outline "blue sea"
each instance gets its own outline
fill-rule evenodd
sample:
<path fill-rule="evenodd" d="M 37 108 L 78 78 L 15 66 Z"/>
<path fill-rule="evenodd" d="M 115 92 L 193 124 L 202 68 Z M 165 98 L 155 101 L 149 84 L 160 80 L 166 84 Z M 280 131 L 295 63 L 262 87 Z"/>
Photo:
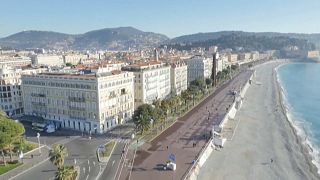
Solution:
<path fill-rule="evenodd" d="M 299 136 L 301 136 L 305 145 L 309 146 L 311 150 L 310 154 L 312 155 L 313 159 L 313 163 L 317 166 L 319 171 L 320 160 L 319 156 L 320 138 L 320 63 L 291 63 L 280 66 L 277 70 L 278 80 L 280 83 L 282 90 L 282 94 L 287 111 L 288 118 L 292 123 L 296 129 Z"/>

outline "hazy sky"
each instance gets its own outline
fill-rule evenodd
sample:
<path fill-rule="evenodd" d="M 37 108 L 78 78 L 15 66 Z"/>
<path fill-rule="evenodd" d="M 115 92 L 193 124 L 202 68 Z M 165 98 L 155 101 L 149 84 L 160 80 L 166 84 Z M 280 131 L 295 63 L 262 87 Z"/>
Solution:
<path fill-rule="evenodd" d="M 0 37 L 4 37 L 23 30 L 48 30 L 66 33 L 80 33 L 101 28 L 125 26 L 132 26 L 141 30 L 162 33 L 170 37 L 199 32 L 208 32 L 226 30 L 263 31 L 286 32 L 298 32 L 309 33 L 320 32 L 320 0 L 156 0 L 47 0 L 1 0 L 0 7 Z"/>

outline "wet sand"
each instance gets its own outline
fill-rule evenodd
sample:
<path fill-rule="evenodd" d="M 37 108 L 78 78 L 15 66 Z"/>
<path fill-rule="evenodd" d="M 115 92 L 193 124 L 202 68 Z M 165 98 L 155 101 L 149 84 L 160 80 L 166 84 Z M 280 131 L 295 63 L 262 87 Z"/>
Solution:
<path fill-rule="evenodd" d="M 280 94 L 278 85 L 276 81 L 276 75 L 274 69 L 281 63 L 273 61 L 256 67 L 256 76 L 253 83 L 246 93 L 242 107 L 237 113 L 235 119 L 241 120 L 240 121 L 232 141 L 227 141 L 225 147 L 220 151 L 214 151 L 201 169 L 198 178 L 200 180 L 222 179 L 227 180 L 268 179 L 285 179 L 296 180 L 306 179 L 310 180 L 319 178 L 316 167 L 312 164 L 306 148 L 300 144 L 300 140 L 296 135 L 295 130 L 287 120 L 282 107 Z"/>

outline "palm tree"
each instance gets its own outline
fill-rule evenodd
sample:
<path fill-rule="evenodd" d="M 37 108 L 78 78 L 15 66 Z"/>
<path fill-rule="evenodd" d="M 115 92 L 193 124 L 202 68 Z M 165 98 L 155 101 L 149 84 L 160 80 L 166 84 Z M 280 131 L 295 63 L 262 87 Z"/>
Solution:
<path fill-rule="evenodd" d="M 169 100 L 166 99 L 162 101 L 161 104 L 161 108 L 163 111 L 164 112 L 165 112 L 166 117 L 168 115 L 168 111 L 170 107 Z"/>
<path fill-rule="evenodd" d="M 56 173 L 55 178 L 57 180 L 74 180 L 76 178 L 77 174 L 77 173 L 73 166 L 65 166 L 61 167 Z"/>
<path fill-rule="evenodd" d="M 152 119 L 148 117 L 150 116 L 144 113 L 143 113 L 141 114 L 140 115 L 136 120 L 137 123 L 136 124 L 137 129 L 141 132 L 142 135 L 145 131 L 149 130 L 150 126 L 150 119 Z"/>
<path fill-rule="evenodd" d="M 61 144 L 58 144 L 54 146 L 49 152 L 49 157 L 51 162 L 56 166 L 57 166 L 58 170 L 60 170 L 64 165 L 64 161 L 65 161 L 64 159 L 67 155 L 67 150 L 65 146 Z"/>

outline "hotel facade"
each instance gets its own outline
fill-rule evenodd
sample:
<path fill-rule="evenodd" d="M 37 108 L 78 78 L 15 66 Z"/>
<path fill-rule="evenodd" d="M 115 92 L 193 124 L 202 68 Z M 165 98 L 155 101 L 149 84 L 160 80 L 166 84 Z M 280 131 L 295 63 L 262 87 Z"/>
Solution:
<path fill-rule="evenodd" d="M 211 58 L 208 58 L 200 56 L 196 56 L 192 58 L 185 61 L 187 65 L 187 71 L 188 77 L 187 75 L 188 83 L 188 84 L 193 81 L 199 78 L 205 79 L 206 78 L 211 78 L 212 73 L 213 61 Z"/>
<path fill-rule="evenodd" d="M 164 99 L 169 96 L 171 92 L 170 73 L 170 66 L 164 63 L 156 61 L 150 61 L 152 62 L 141 63 L 127 66 L 122 68 L 125 71 L 134 72 L 134 87 L 135 109 L 143 104 L 152 104 L 155 100 L 160 99 L 160 100 Z"/>
<path fill-rule="evenodd" d="M 18 117 L 23 115 L 24 110 L 22 94 L 21 85 L 21 75 L 24 74 L 34 74 L 47 71 L 47 69 L 45 68 L 31 69 L 23 69 L 4 65 L 0 67 L 0 109 L 4 111 L 8 115 L 14 117 Z"/>
<path fill-rule="evenodd" d="M 182 92 L 183 91 L 187 90 L 188 85 L 187 78 L 188 75 L 187 70 L 187 65 L 182 61 L 178 62 L 176 62 L 171 64 L 171 91 L 172 95 L 180 95 Z"/>
<path fill-rule="evenodd" d="M 116 70 L 114 71 L 105 73 L 75 74 L 67 74 L 47 73 L 35 75 L 26 75 L 22 76 L 22 89 L 24 100 L 25 114 L 41 117 L 46 120 L 50 120 L 56 123 L 57 126 L 85 132 L 102 133 L 107 131 L 120 124 L 122 124 L 131 118 L 134 110 L 134 96 L 133 83 L 134 77 L 132 72 L 123 72 Z"/>

